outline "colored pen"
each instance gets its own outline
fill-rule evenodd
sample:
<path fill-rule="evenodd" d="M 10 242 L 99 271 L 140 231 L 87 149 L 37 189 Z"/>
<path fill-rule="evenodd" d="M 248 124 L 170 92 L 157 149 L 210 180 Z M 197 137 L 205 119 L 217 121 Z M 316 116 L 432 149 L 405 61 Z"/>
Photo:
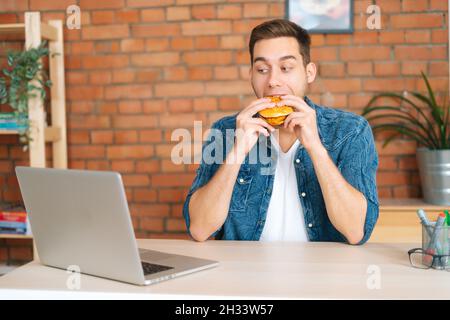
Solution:
<path fill-rule="evenodd" d="M 432 249 L 436 248 L 437 250 L 437 243 L 439 238 L 439 234 L 441 231 L 442 227 L 444 224 L 446 216 L 445 215 L 442 211 L 439 215 L 435 225 L 434 230 L 427 248 L 426 251 L 428 254 Z"/>
<path fill-rule="evenodd" d="M 449 226 L 450 226 L 450 215 L 448 210 L 444 210 L 444 212 L 446 216 L 446 225 Z"/>
<path fill-rule="evenodd" d="M 431 239 L 432 238 L 433 228 L 429 221 L 425 212 L 422 208 L 421 208 L 417 210 L 417 214 L 428 235 L 429 239 Z M 440 245 L 439 241 L 437 244 L 437 248 L 438 252 L 441 251 Z"/>
<path fill-rule="evenodd" d="M 431 238 L 432 232 L 432 231 L 430 227 L 430 223 L 428 219 L 424 210 L 420 208 L 420 209 L 417 210 L 417 214 L 421 222 L 425 227 L 426 230 L 428 234 Z"/>
<path fill-rule="evenodd" d="M 448 227 L 449 225 L 450 227 L 450 215 L 448 210 L 444 210 L 446 217 L 446 228 L 444 229 L 446 234 L 444 235 L 445 237 L 445 244 L 444 246 L 447 251 L 448 251 L 447 255 L 450 255 L 449 243 L 448 234 L 449 229 Z M 445 266 L 446 268 L 449 262 L 449 261 L 448 257 L 446 257 L 444 259 Z M 445 255 L 445 252 L 444 253 Z"/>

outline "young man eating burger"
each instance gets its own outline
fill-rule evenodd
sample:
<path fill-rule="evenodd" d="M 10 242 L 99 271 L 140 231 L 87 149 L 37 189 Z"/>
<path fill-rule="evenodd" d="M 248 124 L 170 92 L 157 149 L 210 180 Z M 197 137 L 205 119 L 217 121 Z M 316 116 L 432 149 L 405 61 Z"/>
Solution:
<path fill-rule="evenodd" d="M 364 118 L 356 114 L 314 104 L 306 95 L 309 86 L 315 79 L 317 71 L 316 65 L 310 61 L 310 36 L 304 29 L 290 21 L 278 19 L 261 23 L 251 31 L 249 46 L 251 59 L 250 78 L 256 99 L 237 114 L 222 118 L 213 124 L 212 129 L 219 130 L 225 135 L 231 130 L 237 132 L 231 145 L 223 155 L 223 163 L 211 163 L 203 160 L 185 201 L 183 212 L 189 234 L 197 241 L 204 241 L 211 237 L 222 240 L 297 241 L 329 241 L 353 244 L 363 244 L 369 239 L 378 217 L 379 208 L 376 183 L 376 172 L 378 165 L 378 157 L 371 128 Z M 249 153 L 257 147 L 266 149 L 274 160 L 270 164 L 273 174 L 261 174 L 266 165 L 263 161 L 250 164 Z M 224 148 L 218 139 L 208 139 L 203 148 L 212 147 Z"/>

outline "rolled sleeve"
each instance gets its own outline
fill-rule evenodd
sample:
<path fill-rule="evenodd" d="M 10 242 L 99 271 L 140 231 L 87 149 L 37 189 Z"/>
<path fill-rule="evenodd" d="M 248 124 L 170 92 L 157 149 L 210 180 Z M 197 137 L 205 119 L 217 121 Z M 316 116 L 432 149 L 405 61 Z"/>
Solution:
<path fill-rule="evenodd" d="M 367 207 L 364 228 L 364 235 L 361 241 L 357 245 L 363 244 L 369 240 L 379 216 L 379 205 L 376 182 L 376 173 L 378 166 L 378 156 L 371 128 L 367 120 L 363 119 L 362 129 L 356 134 L 348 140 L 343 150 L 345 153 L 342 157 L 338 167 L 346 181 L 363 194 L 367 202 Z"/>
<path fill-rule="evenodd" d="M 209 182 L 220 165 L 220 163 L 208 163 L 204 161 L 205 148 L 217 150 L 222 149 L 222 156 L 224 153 L 224 145 L 223 140 L 215 139 L 212 131 L 208 137 L 202 147 L 202 153 L 201 162 L 198 169 L 196 171 L 196 175 L 186 197 L 183 207 L 183 216 L 185 220 L 187 231 L 192 239 L 192 235 L 190 231 L 190 222 L 189 205 L 192 194 L 205 185 Z M 220 121 L 218 121 L 212 125 L 211 130 L 222 130 L 221 129 Z M 221 229 L 219 229 L 211 236 L 216 236 Z"/>

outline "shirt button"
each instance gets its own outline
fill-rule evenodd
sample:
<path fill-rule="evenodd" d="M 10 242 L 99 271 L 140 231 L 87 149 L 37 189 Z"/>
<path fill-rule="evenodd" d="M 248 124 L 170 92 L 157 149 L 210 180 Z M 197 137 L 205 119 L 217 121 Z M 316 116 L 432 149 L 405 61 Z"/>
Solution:
<path fill-rule="evenodd" d="M 300 159 L 296 159 L 295 161 L 296 163 L 300 163 Z"/>
<path fill-rule="evenodd" d="M 240 178 L 239 181 L 240 183 L 244 183 L 244 179 L 242 178 Z"/>
<path fill-rule="evenodd" d="M 308 226 L 310 228 L 313 226 L 312 223 L 309 223 Z"/>
<path fill-rule="evenodd" d="M 305 197 L 306 195 L 305 191 L 304 193 L 303 191 L 301 194 L 302 197 Z"/>

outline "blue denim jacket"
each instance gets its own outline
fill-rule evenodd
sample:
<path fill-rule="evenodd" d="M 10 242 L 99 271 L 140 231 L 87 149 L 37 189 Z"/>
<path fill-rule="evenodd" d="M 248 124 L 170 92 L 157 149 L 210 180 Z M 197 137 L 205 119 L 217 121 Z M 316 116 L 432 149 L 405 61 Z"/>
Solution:
<path fill-rule="evenodd" d="M 367 202 L 367 208 L 363 239 L 357 244 L 363 244 L 369 239 L 378 218 L 379 207 L 376 183 L 376 173 L 378 165 L 378 157 L 371 128 L 366 119 L 353 113 L 317 105 L 305 96 L 305 101 L 310 107 L 315 109 L 319 136 L 330 157 L 348 183 L 365 195 Z M 228 215 L 222 227 L 212 235 L 218 240 L 259 240 L 263 230 L 273 186 L 276 155 L 272 151 L 269 139 L 260 135 L 259 141 L 254 148 L 265 149 L 271 160 L 268 164 L 261 161 L 250 161 L 250 153 L 242 164 L 235 183 L 230 203 Z M 304 147 L 300 144 L 297 150 L 294 163 L 296 174 L 298 189 L 303 210 L 307 234 L 310 241 L 327 241 L 348 243 L 347 239 L 335 228 L 328 217 L 320 185 L 316 176 L 312 161 Z M 218 129 L 226 137 L 231 138 L 222 140 L 210 135 L 202 147 L 204 152 L 206 148 L 221 151 L 220 157 L 224 160 L 232 146 L 237 114 L 230 116 L 224 117 L 213 124 L 212 129 Z M 183 212 L 188 232 L 190 224 L 189 207 L 190 198 L 195 191 L 210 181 L 221 163 L 209 163 L 202 158 L 202 162 L 197 170 L 195 178 L 184 203 Z"/>

